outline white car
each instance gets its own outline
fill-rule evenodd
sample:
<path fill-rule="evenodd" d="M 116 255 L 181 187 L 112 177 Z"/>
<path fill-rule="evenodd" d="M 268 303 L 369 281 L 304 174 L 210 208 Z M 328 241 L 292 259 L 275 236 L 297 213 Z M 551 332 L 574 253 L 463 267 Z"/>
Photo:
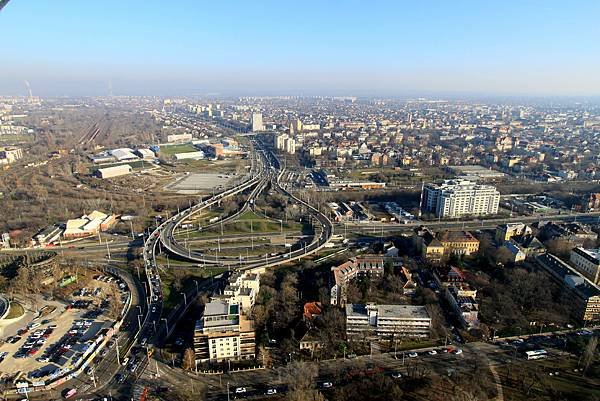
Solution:
<path fill-rule="evenodd" d="M 430 355 L 437 355 L 437 351 L 435 350 L 431 350 L 427 353 Z"/>
<path fill-rule="evenodd" d="M 334 385 L 330 382 L 324 382 L 322 385 L 323 388 L 330 388 Z"/>
<path fill-rule="evenodd" d="M 391 375 L 391 377 L 395 379 L 399 379 L 402 378 L 402 374 L 399 372 L 393 372 Z"/>
<path fill-rule="evenodd" d="M 277 394 L 277 389 L 275 388 L 268 388 L 266 394 L 268 395 L 272 395 Z"/>
<path fill-rule="evenodd" d="M 457 349 L 453 352 L 458 355 L 463 353 L 462 349 Z"/>
<path fill-rule="evenodd" d="M 419 355 L 415 352 L 412 352 L 407 355 L 411 358 L 415 358 Z"/>
<path fill-rule="evenodd" d="M 245 387 L 238 387 L 235 389 L 235 393 L 237 394 L 246 393 L 246 391 L 247 391 Z"/>

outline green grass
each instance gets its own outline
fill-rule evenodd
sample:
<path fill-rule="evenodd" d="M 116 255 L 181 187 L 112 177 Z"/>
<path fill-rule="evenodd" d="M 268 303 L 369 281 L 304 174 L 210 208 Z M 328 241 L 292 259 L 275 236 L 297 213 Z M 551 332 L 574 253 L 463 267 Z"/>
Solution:
<path fill-rule="evenodd" d="M 17 318 L 23 315 L 24 313 L 24 309 L 22 305 L 19 303 L 15 301 L 11 302 L 9 307 L 9 311 L 5 319 L 12 319 Z"/>
<path fill-rule="evenodd" d="M 159 150 L 160 155 L 164 157 L 170 157 L 174 155 L 173 154 L 195 152 L 199 150 L 193 146 L 189 144 L 178 144 L 176 145 L 169 145 L 161 146 Z"/>

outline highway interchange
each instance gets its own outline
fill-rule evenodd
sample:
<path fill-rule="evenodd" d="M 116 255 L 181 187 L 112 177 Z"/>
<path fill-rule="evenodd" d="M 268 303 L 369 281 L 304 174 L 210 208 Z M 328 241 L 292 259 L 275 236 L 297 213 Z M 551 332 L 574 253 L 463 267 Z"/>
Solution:
<path fill-rule="evenodd" d="M 421 223 L 396 224 L 332 223 L 327 216 L 314 207 L 287 191 L 280 181 L 284 175 L 279 162 L 273 153 L 258 140 L 253 140 L 254 148 L 251 169 L 244 179 L 235 186 L 195 204 L 164 221 L 147 235 L 143 240 L 144 280 L 142 284 L 133 277 L 125 275 L 128 286 L 133 289 L 134 301 L 126 319 L 126 329 L 120 333 L 116 343 L 96 367 L 94 376 L 76 379 L 68 385 L 78 389 L 79 394 L 97 397 L 108 394 L 118 399 L 129 399 L 137 381 L 142 377 L 147 378 L 155 364 L 156 370 L 169 368 L 151 359 L 155 348 L 162 346 L 195 296 L 212 291 L 226 275 L 217 275 L 214 280 L 203 282 L 182 297 L 182 302 L 167 316 L 163 316 L 163 294 L 160 274 L 164 267 L 158 264 L 156 258 L 161 251 L 166 251 L 194 264 L 200 269 L 206 266 L 226 267 L 230 270 L 260 270 L 303 258 L 319 251 L 329 242 L 335 231 L 380 236 L 408 232 Z M 238 257 L 213 255 L 190 249 L 176 240 L 175 232 L 193 216 L 237 194 L 248 193 L 244 205 L 230 216 L 221 216 L 219 220 L 202 228 L 209 228 L 233 220 L 248 210 L 252 210 L 257 197 L 269 188 L 288 198 L 290 202 L 300 205 L 314 223 L 314 234 L 310 243 L 289 248 L 287 252 L 273 255 Z M 57 251 L 73 252 L 102 253 L 110 246 L 114 252 L 126 252 L 131 246 L 139 246 L 140 239 L 126 239 L 118 237 L 111 243 L 87 245 L 55 247 Z M 514 219 L 500 219 L 469 222 L 433 222 L 428 224 L 438 229 L 445 228 L 481 229 L 489 228 Z M 551 216 L 553 220 L 575 220 L 583 222 L 596 222 L 600 218 L 599 213 L 584 215 L 574 213 Z M 540 221 L 544 216 L 517 217 L 518 221 Z M 222 390 L 220 389 L 208 399 L 221 399 Z M 171 372 L 175 376 L 183 374 Z"/>

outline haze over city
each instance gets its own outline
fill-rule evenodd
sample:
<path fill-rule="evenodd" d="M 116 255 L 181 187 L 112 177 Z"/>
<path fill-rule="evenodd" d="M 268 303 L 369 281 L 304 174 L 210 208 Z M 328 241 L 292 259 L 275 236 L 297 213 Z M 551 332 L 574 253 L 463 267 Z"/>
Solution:
<path fill-rule="evenodd" d="M 600 12 L 600 4 L 595 1 L 512 1 L 492 2 L 470 1 L 447 2 L 357 1 L 310 1 L 300 4 L 276 1 L 245 2 L 145 1 L 116 1 L 86 2 L 66 1 L 11 1 L 0 13 L 0 35 L 4 38 L 0 71 L 0 93 L 8 95 L 25 94 L 23 79 L 29 80 L 36 95 L 104 95 L 111 80 L 114 93 L 126 95 L 192 95 L 196 94 L 257 95 L 382 95 L 386 96 L 447 95 L 546 95 L 596 96 L 600 94 L 600 53 L 597 49 L 600 36 L 596 20 Z"/>

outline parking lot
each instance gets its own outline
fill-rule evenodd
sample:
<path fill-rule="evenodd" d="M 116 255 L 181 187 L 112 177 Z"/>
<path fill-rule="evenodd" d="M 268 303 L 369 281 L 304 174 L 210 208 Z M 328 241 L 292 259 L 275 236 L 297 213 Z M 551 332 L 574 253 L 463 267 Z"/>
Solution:
<path fill-rule="evenodd" d="M 0 346 L 0 373 L 1 377 L 29 381 L 30 383 L 53 379 L 62 375 L 80 362 L 87 350 L 98 345 L 95 342 L 114 321 L 114 312 L 122 309 L 128 295 L 126 285 L 114 277 L 102 275 L 96 275 L 64 289 L 69 295 L 53 313 L 36 318 L 19 329 L 16 334 L 3 338 L 4 344 Z M 118 308 L 112 305 L 107 299 L 117 298 Z"/>
<path fill-rule="evenodd" d="M 226 185 L 235 175 L 220 173 L 195 173 L 188 175 L 184 178 L 168 186 L 168 189 L 182 193 L 194 193 L 198 191 L 212 190 L 214 188 L 225 187 Z"/>

